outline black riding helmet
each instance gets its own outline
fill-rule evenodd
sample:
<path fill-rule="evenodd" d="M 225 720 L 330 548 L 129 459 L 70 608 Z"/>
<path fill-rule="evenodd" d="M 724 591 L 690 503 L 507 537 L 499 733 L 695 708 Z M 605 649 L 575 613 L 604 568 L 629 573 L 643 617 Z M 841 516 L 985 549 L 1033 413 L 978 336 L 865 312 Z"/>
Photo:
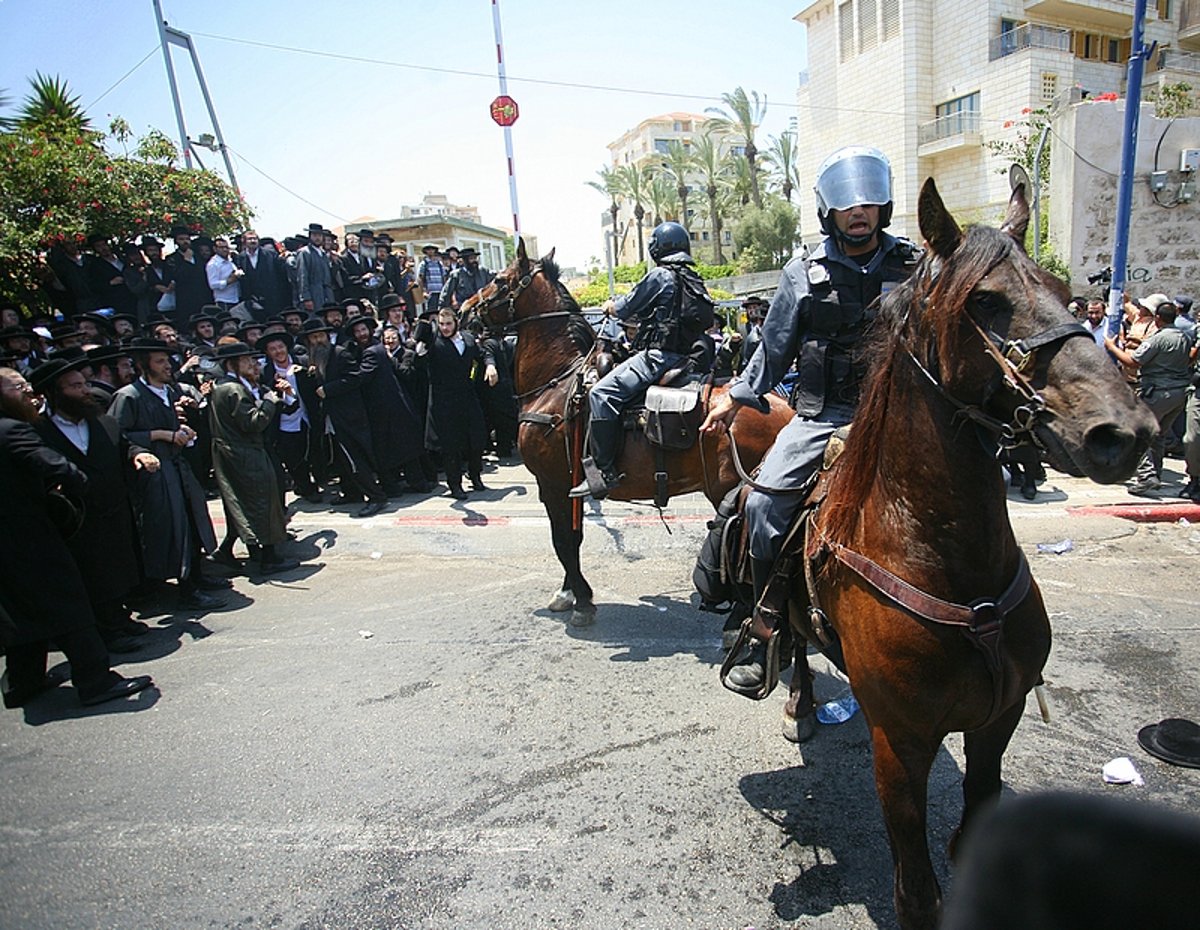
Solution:
<path fill-rule="evenodd" d="M 690 237 L 686 229 L 678 223 L 669 221 L 658 224 L 652 232 L 648 247 L 649 254 L 656 263 L 661 261 L 664 257 L 681 252 L 690 254 Z"/>

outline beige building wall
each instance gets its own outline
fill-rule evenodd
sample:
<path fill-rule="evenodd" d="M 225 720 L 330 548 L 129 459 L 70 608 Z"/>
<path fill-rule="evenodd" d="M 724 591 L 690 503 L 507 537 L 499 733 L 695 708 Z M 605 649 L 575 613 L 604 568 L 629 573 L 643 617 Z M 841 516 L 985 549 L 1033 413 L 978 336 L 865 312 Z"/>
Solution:
<path fill-rule="evenodd" d="M 1139 119 L 1137 158 L 1134 174 L 1126 291 L 1135 297 L 1155 293 L 1200 295 L 1200 199 L 1193 197 L 1190 203 L 1178 203 L 1179 185 L 1189 178 L 1178 171 L 1182 149 L 1200 149 L 1200 116 L 1169 121 L 1155 118 L 1152 105 L 1143 104 Z M 1086 285 L 1086 277 L 1111 264 L 1116 218 L 1116 194 L 1121 161 L 1121 126 L 1124 120 L 1125 100 L 1109 102 L 1083 102 L 1064 109 L 1054 120 L 1054 132 L 1067 143 L 1052 151 L 1049 235 L 1057 253 L 1070 264 L 1074 293 L 1098 297 L 1102 287 Z M 1156 148 L 1161 141 L 1157 166 L 1166 170 L 1167 187 L 1158 194 L 1158 204 L 1149 184 Z"/>

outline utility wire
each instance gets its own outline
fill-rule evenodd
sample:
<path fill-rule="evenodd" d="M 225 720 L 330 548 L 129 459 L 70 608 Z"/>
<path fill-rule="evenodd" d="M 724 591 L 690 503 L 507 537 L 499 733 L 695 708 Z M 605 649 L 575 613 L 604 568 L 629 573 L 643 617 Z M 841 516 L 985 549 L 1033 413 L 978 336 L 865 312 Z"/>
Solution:
<path fill-rule="evenodd" d="M 155 45 L 140 61 L 131 68 L 120 78 L 88 105 L 85 109 L 89 110 L 110 93 L 114 90 L 137 70 L 152 56 L 159 50 L 159 46 Z"/>
<path fill-rule="evenodd" d="M 263 177 L 281 189 L 299 200 L 323 213 L 333 217 L 345 223 L 349 222 L 349 219 L 314 203 L 296 192 L 271 176 L 251 162 L 241 153 L 226 144 L 225 148 L 237 157 L 239 161 L 251 168 Z"/>

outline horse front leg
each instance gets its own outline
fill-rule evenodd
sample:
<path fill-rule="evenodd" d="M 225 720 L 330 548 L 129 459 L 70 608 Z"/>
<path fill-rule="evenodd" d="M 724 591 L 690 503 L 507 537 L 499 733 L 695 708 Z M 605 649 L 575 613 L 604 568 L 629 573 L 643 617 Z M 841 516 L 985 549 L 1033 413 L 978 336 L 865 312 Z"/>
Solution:
<path fill-rule="evenodd" d="M 949 842 L 948 854 L 953 861 L 970 822 L 1001 793 L 1001 768 L 1002 758 L 1023 714 L 1025 701 L 1021 700 L 1006 710 L 993 722 L 979 729 L 964 734 L 965 772 L 963 782 L 963 812 L 961 822 Z"/>
<path fill-rule="evenodd" d="M 571 505 L 564 493 L 562 506 L 554 506 L 547 502 L 546 507 L 551 525 L 552 541 L 556 555 L 565 572 L 562 588 L 554 595 L 549 609 L 559 611 L 572 610 L 568 623 L 574 627 L 584 627 L 594 622 L 596 612 L 592 589 L 582 574 L 580 560 L 580 550 L 583 536 L 582 527 L 576 531 L 571 524 Z"/>
<path fill-rule="evenodd" d="M 789 741 L 795 743 L 805 742 L 813 737 L 816 731 L 814 690 L 813 685 L 814 675 L 809 666 L 807 655 L 807 641 L 793 628 L 794 667 L 789 688 L 789 697 L 784 707 L 782 726 L 782 735 Z"/>
<path fill-rule="evenodd" d="M 930 743 L 928 739 L 889 730 L 872 722 L 872 738 L 876 787 L 889 837 L 894 863 L 894 898 L 898 921 L 902 930 L 934 930 L 938 921 L 941 899 L 940 889 L 930 860 L 927 836 L 927 793 L 928 777 L 939 743 Z"/>

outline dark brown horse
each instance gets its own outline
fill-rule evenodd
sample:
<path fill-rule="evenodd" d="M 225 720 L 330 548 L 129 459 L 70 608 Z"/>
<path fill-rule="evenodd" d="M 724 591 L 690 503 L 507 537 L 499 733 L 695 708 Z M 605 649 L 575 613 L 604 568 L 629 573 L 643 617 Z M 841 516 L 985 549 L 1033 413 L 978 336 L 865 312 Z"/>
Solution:
<path fill-rule="evenodd" d="M 918 220 L 929 249 L 912 278 L 886 298 L 881 309 L 874 366 L 844 451 L 826 478 L 822 501 L 809 525 L 806 552 L 813 598 L 802 571 L 796 570 L 789 613 L 799 645 L 788 713 L 803 720 L 813 709 L 812 686 L 802 644 L 824 622 L 837 633 L 847 674 L 864 713 L 873 745 L 875 780 L 894 858 L 895 904 L 904 930 L 934 928 L 940 908 L 940 891 L 930 860 L 926 826 L 927 780 L 933 760 L 946 734 L 965 733 L 964 813 L 952 846 L 982 806 L 1001 792 L 1001 759 L 1049 653 L 1051 633 L 1042 599 L 1009 523 L 1004 482 L 996 455 L 998 441 L 1034 440 L 1057 469 L 1110 484 L 1130 475 L 1155 430 L 1155 420 L 1131 393 L 1102 351 L 1074 325 L 1064 306 L 1070 295 L 1059 281 L 1037 267 L 1022 251 L 1028 215 L 1023 186 L 1014 192 L 1003 227 L 958 229 L 930 180 L 920 195 Z"/>
<path fill-rule="evenodd" d="M 540 498 L 550 519 L 553 548 L 566 574 L 562 585 L 549 604 L 551 611 L 572 611 L 571 625 L 582 626 L 592 623 L 596 613 L 592 589 L 581 572 L 582 504 L 567 497 L 569 489 L 580 480 L 577 464 L 588 419 L 581 387 L 582 375 L 594 347 L 594 333 L 560 279 L 552 255 L 532 262 L 520 241 L 516 260 L 463 306 L 463 320 L 474 312 L 489 329 L 506 328 L 518 334 L 514 363 L 514 385 L 521 409 L 518 443 L 525 465 L 537 479 Z M 715 506 L 740 479 L 730 457 L 728 437 L 707 435 L 686 450 L 666 453 L 669 495 L 702 491 Z M 624 501 L 648 501 L 654 497 L 655 454 L 640 431 L 628 432 L 616 468 L 626 476 L 609 498 Z M 746 469 L 756 466 L 792 413 L 782 398 L 773 397 L 769 415 L 747 410 L 739 417 L 735 435 L 741 460 Z M 705 389 L 704 400 L 727 389 L 719 386 Z"/>

